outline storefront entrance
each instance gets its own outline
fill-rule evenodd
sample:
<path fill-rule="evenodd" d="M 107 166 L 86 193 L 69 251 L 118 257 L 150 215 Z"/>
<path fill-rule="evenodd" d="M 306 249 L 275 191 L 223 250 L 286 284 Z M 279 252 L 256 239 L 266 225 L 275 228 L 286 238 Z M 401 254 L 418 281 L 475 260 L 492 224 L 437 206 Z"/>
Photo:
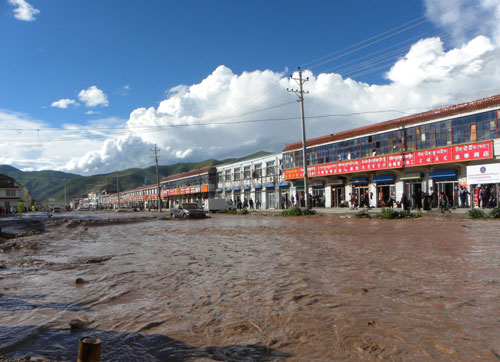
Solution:
<path fill-rule="evenodd" d="M 346 206 L 345 201 L 345 187 L 337 187 L 333 188 L 332 186 L 332 199 L 332 207 L 344 207 Z"/>
<path fill-rule="evenodd" d="M 260 209 L 262 204 L 262 193 L 260 189 L 256 189 L 255 192 L 255 205 L 256 209 Z"/>
<path fill-rule="evenodd" d="M 353 193 L 355 197 L 355 207 L 369 207 L 369 201 L 368 186 L 357 186 L 353 187 Z"/>
<path fill-rule="evenodd" d="M 272 209 L 276 208 L 276 198 L 274 189 L 267 189 L 266 192 L 266 209 Z"/>
<path fill-rule="evenodd" d="M 286 187 L 281 187 L 279 188 L 280 200 L 280 208 L 283 209 L 290 207 L 290 199 L 289 192 L 289 188 L 288 186 Z"/>
<path fill-rule="evenodd" d="M 312 203 L 312 207 L 325 207 L 325 190 L 323 186 L 319 187 L 313 186 Z"/>
<path fill-rule="evenodd" d="M 443 193 L 447 196 L 450 204 L 454 207 L 458 207 L 459 198 L 458 191 L 458 182 L 456 181 L 439 181 L 441 182 L 436 182 L 436 189 L 439 196 L 442 192 Z"/>
<path fill-rule="evenodd" d="M 393 207 L 394 203 L 396 200 L 396 188 L 394 184 L 389 185 L 381 184 L 377 184 L 377 207 Z"/>
<path fill-rule="evenodd" d="M 422 180 L 416 180 L 414 181 L 406 181 L 404 189 L 408 200 L 409 200 L 409 208 L 420 209 L 423 207 Z"/>

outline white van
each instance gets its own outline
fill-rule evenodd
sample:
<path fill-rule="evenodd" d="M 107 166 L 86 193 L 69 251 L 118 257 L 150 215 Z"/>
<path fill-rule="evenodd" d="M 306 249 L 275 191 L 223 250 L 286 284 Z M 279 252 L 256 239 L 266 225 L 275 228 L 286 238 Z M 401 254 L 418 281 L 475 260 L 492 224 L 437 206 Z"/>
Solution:
<path fill-rule="evenodd" d="M 219 211 L 225 209 L 230 210 L 235 208 L 235 207 L 231 200 L 227 201 L 224 199 L 206 199 L 204 203 L 204 210 L 207 211 Z"/>

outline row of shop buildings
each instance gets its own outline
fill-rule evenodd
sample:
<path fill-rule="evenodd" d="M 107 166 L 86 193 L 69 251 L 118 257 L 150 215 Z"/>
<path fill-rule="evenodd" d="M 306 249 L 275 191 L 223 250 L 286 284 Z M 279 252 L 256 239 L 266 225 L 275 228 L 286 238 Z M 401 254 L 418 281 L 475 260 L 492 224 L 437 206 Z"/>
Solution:
<path fill-rule="evenodd" d="M 423 207 L 425 199 L 435 207 L 439 193 L 446 194 L 451 206 L 463 207 L 483 206 L 482 199 L 487 198 L 487 205 L 498 204 L 497 190 L 500 185 L 500 136 L 499 132 L 500 94 L 471 102 L 441 108 L 418 114 L 307 140 L 306 147 L 308 190 L 304 190 L 304 168 L 301 142 L 286 145 L 281 153 L 215 166 L 211 166 L 166 177 L 161 180 L 161 200 L 166 208 L 176 201 L 202 201 L 209 198 L 223 198 L 265 209 L 284 208 L 297 204 L 303 206 L 307 194 L 313 207 L 346 207 L 352 204 L 374 207 L 400 206 L 401 199 L 407 198 L 413 207 Z M 157 185 L 150 185 L 123 192 L 120 196 L 122 204 L 131 207 L 157 208 Z M 117 205 L 119 195 L 111 194 L 103 198 L 103 203 L 111 207 Z"/>
<path fill-rule="evenodd" d="M 4 214 L 14 212 L 20 212 L 31 210 L 32 204 L 33 202 L 31 192 L 19 182 L 13 178 L 6 175 L 0 174 L 0 214 Z"/>

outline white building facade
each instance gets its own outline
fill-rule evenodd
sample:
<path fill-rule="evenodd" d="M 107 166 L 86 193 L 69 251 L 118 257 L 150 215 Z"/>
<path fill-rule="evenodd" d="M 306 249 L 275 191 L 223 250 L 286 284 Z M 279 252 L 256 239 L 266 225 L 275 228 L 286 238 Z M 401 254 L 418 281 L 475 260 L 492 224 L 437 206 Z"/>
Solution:
<path fill-rule="evenodd" d="M 282 168 L 282 154 L 280 153 L 217 166 L 216 169 L 216 184 L 215 197 L 233 201 L 237 206 L 239 201 L 244 206 L 246 205 L 251 208 L 260 209 L 283 209 L 291 206 L 294 201 L 290 187 L 290 183 L 285 180 Z"/>

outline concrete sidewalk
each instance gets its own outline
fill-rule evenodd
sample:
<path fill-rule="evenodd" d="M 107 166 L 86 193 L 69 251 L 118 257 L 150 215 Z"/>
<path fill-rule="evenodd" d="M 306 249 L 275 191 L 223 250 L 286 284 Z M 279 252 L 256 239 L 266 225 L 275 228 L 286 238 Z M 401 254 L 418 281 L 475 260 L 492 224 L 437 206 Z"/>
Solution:
<path fill-rule="evenodd" d="M 381 208 L 358 208 L 354 209 L 346 208 L 311 208 L 319 214 L 357 214 L 365 210 L 370 214 L 377 215 L 381 213 L 383 209 Z M 249 210 L 249 212 L 254 213 L 281 214 L 285 210 L 281 209 L 259 209 L 257 210 Z M 422 209 L 418 212 L 415 210 L 411 210 L 411 212 L 415 213 L 419 213 L 423 215 L 438 215 L 442 214 L 441 212 L 439 208 L 437 208 L 430 210 L 424 210 Z M 471 208 L 450 208 L 451 214 L 461 215 L 465 215 Z M 395 208 L 396 211 L 402 211 L 402 209 Z M 447 211 L 443 214 L 449 214 Z"/>

